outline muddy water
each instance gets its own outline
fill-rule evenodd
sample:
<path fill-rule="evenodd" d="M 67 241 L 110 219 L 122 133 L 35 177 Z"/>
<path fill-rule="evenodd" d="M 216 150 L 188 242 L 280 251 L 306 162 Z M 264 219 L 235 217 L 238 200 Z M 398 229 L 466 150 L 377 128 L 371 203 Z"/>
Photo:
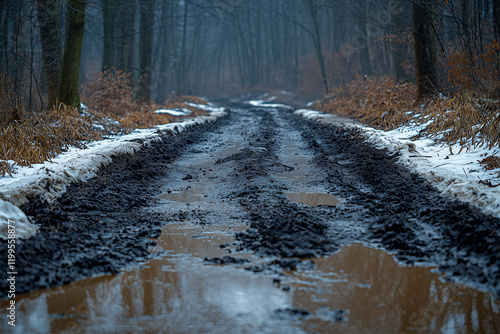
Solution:
<path fill-rule="evenodd" d="M 179 192 L 172 192 L 163 194 L 158 198 L 179 202 L 189 203 L 205 201 L 207 192 L 204 187 L 196 187 L 194 188 L 189 188 Z"/>
<path fill-rule="evenodd" d="M 495 300 L 488 294 L 443 282 L 427 268 L 399 266 L 390 254 L 360 245 L 347 246 L 331 257 L 312 259 L 317 268 L 303 271 L 290 271 L 278 279 L 265 274 L 256 274 L 243 269 L 246 265 L 215 265 L 204 262 L 203 257 L 220 257 L 228 255 L 228 251 L 218 246 L 232 241 L 233 233 L 246 228 L 242 225 L 201 227 L 187 222 L 166 226 L 158 242 L 160 249 L 167 253 L 160 258 L 151 260 L 139 268 L 130 269 L 119 275 L 98 277 L 82 280 L 70 285 L 32 293 L 17 297 L 17 325 L 14 332 L 23 333 L 246 333 L 266 332 L 271 333 L 299 333 L 303 332 L 340 333 L 382 332 L 495 333 L 500 329 L 500 302 Z M 250 259 L 253 265 L 266 259 L 257 259 L 249 254 L 230 254 L 236 257 Z"/>
<path fill-rule="evenodd" d="M 500 329 L 500 302 L 491 295 L 441 281 L 439 275 L 431 272 L 428 268 L 399 266 L 392 257 L 383 251 L 359 245 L 352 245 L 343 248 L 341 252 L 328 258 L 314 259 L 317 267 L 313 272 L 289 273 L 294 292 L 293 303 L 295 307 L 311 310 L 315 310 L 312 317 L 304 322 L 303 327 L 309 331 L 328 332 L 328 328 L 336 329 L 339 333 L 350 332 L 355 333 L 366 332 L 389 333 L 422 332 L 445 333 L 497 333 Z"/>
<path fill-rule="evenodd" d="M 335 196 L 323 193 L 313 193 L 300 192 L 296 193 L 285 193 L 285 195 L 290 201 L 304 204 L 309 206 L 313 206 L 313 207 L 322 205 L 331 206 L 336 206 L 340 204 L 339 199 Z"/>

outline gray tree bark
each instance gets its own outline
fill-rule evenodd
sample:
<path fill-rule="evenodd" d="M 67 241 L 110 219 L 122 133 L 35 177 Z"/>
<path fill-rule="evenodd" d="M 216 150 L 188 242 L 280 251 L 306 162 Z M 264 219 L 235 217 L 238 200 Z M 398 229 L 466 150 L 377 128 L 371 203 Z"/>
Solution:
<path fill-rule="evenodd" d="M 57 103 L 57 99 L 60 82 L 62 57 L 62 50 L 59 17 L 58 0 L 38 0 L 38 11 L 37 16 L 40 28 L 40 32 L 42 43 L 42 55 L 46 76 L 48 96 L 48 104 L 49 108 L 53 106 Z"/>
<path fill-rule="evenodd" d="M 153 39 L 154 14 L 155 0 L 140 0 L 140 37 L 139 56 L 140 76 L 138 84 L 138 90 L 137 95 L 138 99 L 144 102 L 149 102 L 151 94 L 152 55 Z"/>
<path fill-rule="evenodd" d="M 411 5 L 405 2 L 396 2 L 391 12 L 392 20 L 397 35 L 406 27 L 410 27 L 411 17 Z M 405 69 L 404 64 L 408 57 L 408 53 L 406 49 L 401 47 L 400 43 L 396 43 L 393 47 L 392 51 L 394 67 L 394 73 L 396 82 L 404 82 L 409 79 Z"/>
<path fill-rule="evenodd" d="M 355 42 L 356 46 L 359 50 L 359 54 L 362 71 L 363 74 L 368 76 L 372 75 L 372 67 L 370 57 L 369 43 L 368 39 L 367 28 L 367 20 L 363 18 L 357 19 L 356 27 L 357 33 Z M 360 0 L 358 9 L 360 13 L 364 13 L 362 15 L 366 16 L 366 0 Z"/>
<path fill-rule="evenodd" d="M 115 39 L 115 18 L 117 10 L 118 0 L 102 0 L 103 29 L 104 34 L 103 43 L 103 55 L 102 70 L 111 69 L 115 64 L 115 49 L 114 45 Z"/>
<path fill-rule="evenodd" d="M 497 34 L 500 36 L 500 0 L 493 0 L 493 13 L 495 24 Z"/>
<path fill-rule="evenodd" d="M 326 68 L 325 61 L 323 55 L 323 48 L 321 39 L 319 26 L 318 19 L 318 11 L 316 2 L 313 0 L 304 0 L 308 10 L 310 18 L 313 24 L 314 32 L 314 36 L 313 36 L 316 53 L 319 62 L 322 80 L 326 95 L 329 93 L 329 85 L 327 76 L 326 72 Z"/>
<path fill-rule="evenodd" d="M 118 26 L 117 51 L 117 67 L 124 72 L 131 73 L 134 66 L 135 32 L 136 0 L 131 0 L 126 6 L 122 4 L 119 8 L 118 16 L 115 19 Z"/>
<path fill-rule="evenodd" d="M 78 87 L 79 79 L 79 72 L 83 39 L 85 24 L 85 16 L 86 0 L 67 0 L 68 11 L 67 16 L 65 50 L 62 64 L 61 77 L 59 91 L 59 101 L 66 105 L 80 108 L 80 103 Z"/>
<path fill-rule="evenodd" d="M 435 94 L 438 88 L 437 71 L 437 61 L 436 38 L 432 24 L 434 19 L 433 3 L 413 3 L 414 34 L 415 48 L 415 58 L 416 74 L 417 92 L 416 101 Z"/>

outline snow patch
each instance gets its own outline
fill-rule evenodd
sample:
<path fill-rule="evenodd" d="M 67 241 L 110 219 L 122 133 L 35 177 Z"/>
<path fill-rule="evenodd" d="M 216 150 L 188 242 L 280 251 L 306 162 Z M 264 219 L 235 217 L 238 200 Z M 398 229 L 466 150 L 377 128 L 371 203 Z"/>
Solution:
<path fill-rule="evenodd" d="M 160 114 L 169 114 L 175 116 L 184 116 L 188 115 L 192 113 L 192 111 L 186 108 L 183 108 L 179 110 L 177 109 L 174 110 L 170 109 L 159 109 L 154 111 L 155 113 Z"/>
<path fill-rule="evenodd" d="M 277 104 L 267 103 L 263 100 L 251 100 L 247 102 L 247 103 L 253 106 L 265 108 L 283 108 L 291 110 L 295 109 L 294 108 L 288 105 L 282 104 Z"/>
<path fill-rule="evenodd" d="M 191 103 L 189 102 L 185 102 L 185 104 L 191 107 L 206 111 L 213 112 L 222 112 L 226 109 L 222 107 L 214 107 L 213 105 L 209 104 L 208 105 Z"/>
<path fill-rule="evenodd" d="M 38 227 L 30 222 L 24 212 L 14 205 L 8 202 L 4 201 L 0 199 L 0 239 L 8 240 L 8 234 L 9 229 L 16 232 L 13 233 L 16 239 L 21 239 L 28 238 L 36 234 L 38 230 Z"/>

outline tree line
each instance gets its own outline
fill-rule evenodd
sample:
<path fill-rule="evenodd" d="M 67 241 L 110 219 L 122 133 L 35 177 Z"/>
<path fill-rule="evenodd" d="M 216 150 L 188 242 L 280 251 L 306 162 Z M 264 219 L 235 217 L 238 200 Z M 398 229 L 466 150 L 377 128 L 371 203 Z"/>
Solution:
<path fill-rule="evenodd" d="M 448 78 L 452 56 L 460 54 L 469 69 L 483 61 L 481 57 L 496 40 L 500 32 L 500 0 L 411 1 L 406 0 L 203 0 L 5 0 L 0 2 L 0 104 L 3 109 L 42 109 L 61 103 L 79 106 L 78 87 L 97 71 L 116 70 L 131 74 L 137 100 L 163 102 L 168 96 L 189 94 L 221 96 L 256 90 L 271 89 L 297 91 L 310 97 L 325 94 L 333 87 L 350 81 L 357 76 L 390 75 L 398 81 L 416 81 L 418 87 L 417 100 L 450 88 Z"/>

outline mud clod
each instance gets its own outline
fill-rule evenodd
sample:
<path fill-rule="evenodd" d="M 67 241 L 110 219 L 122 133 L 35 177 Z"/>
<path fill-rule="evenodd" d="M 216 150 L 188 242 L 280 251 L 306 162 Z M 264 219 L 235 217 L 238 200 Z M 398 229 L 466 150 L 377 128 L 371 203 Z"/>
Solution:
<path fill-rule="evenodd" d="M 302 318 L 310 316 L 311 314 L 308 310 L 293 308 L 285 308 L 283 309 L 279 309 L 274 312 L 274 314 L 277 318 L 281 319 Z"/>

